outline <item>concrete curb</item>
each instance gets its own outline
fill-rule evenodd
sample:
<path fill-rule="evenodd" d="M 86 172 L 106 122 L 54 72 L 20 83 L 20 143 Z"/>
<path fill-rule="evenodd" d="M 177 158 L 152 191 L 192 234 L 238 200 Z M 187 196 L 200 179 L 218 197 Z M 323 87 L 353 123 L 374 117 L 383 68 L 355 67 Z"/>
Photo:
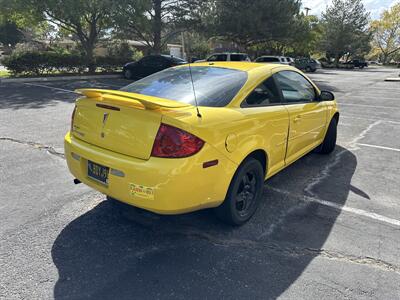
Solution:
<path fill-rule="evenodd" d="M 58 81 L 74 80 L 93 79 L 104 79 L 119 78 L 123 78 L 122 74 L 111 74 L 107 75 L 93 75 L 71 76 L 49 77 L 22 78 L 10 78 L 0 79 L 0 83 L 4 83 L 31 82 L 37 82 Z"/>

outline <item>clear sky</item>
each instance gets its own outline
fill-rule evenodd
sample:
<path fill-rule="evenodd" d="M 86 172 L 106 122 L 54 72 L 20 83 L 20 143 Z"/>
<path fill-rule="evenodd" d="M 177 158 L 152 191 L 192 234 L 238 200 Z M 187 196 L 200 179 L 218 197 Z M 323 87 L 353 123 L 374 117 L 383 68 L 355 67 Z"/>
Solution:
<path fill-rule="evenodd" d="M 363 2 L 366 8 L 371 14 L 371 18 L 375 19 L 379 18 L 380 14 L 383 10 L 387 9 L 397 2 L 399 2 L 400 0 L 363 0 Z M 325 10 L 327 5 L 331 4 L 332 0 L 303 0 L 303 7 L 308 7 L 312 9 L 313 10 L 309 13 L 312 14 L 320 15 L 321 12 Z"/>

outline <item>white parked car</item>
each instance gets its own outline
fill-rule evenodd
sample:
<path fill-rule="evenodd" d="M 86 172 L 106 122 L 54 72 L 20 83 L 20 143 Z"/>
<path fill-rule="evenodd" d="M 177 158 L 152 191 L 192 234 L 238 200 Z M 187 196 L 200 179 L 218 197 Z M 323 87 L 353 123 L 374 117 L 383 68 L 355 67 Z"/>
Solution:
<path fill-rule="evenodd" d="M 265 63 L 269 63 L 280 64 L 288 65 L 292 62 L 288 60 L 287 59 L 287 58 L 283 56 L 261 56 L 256 59 L 255 62 Z"/>
<path fill-rule="evenodd" d="M 251 61 L 250 57 L 247 54 L 243 53 L 217 53 L 210 55 L 207 59 L 203 60 L 198 60 L 195 62 L 204 62 L 206 61 L 210 62 L 225 61 Z"/>

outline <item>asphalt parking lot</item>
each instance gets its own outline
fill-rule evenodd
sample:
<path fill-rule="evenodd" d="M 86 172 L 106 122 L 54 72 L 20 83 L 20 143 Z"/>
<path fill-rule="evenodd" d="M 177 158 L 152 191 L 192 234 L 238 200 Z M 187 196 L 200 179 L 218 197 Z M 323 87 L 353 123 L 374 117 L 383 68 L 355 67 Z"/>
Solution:
<path fill-rule="evenodd" d="M 123 79 L 112 79 L 0 84 L 0 299 L 276 299 L 400 299 L 400 82 L 383 82 L 384 77 L 396 75 L 400 70 L 379 68 L 351 71 L 325 70 L 309 75 L 320 87 L 335 92 L 341 109 L 337 150 L 329 156 L 309 154 L 265 183 L 263 201 L 253 219 L 243 227 L 233 228 L 220 224 L 209 210 L 180 216 L 158 216 L 117 209 L 103 196 L 82 185 L 74 185 L 63 158 L 63 136 L 67 132 L 75 98 L 74 89 L 81 87 L 119 88 L 129 82 Z"/>

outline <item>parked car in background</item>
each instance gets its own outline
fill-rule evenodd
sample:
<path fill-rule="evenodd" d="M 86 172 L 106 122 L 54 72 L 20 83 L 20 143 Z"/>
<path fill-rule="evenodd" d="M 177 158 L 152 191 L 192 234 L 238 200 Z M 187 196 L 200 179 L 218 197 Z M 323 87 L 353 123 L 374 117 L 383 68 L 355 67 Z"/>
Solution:
<path fill-rule="evenodd" d="M 289 62 L 286 57 L 280 56 L 261 56 L 256 59 L 255 62 L 264 63 L 268 63 L 279 64 L 288 65 L 290 64 L 290 60 Z"/>
<path fill-rule="evenodd" d="M 206 61 L 211 62 L 230 61 L 251 61 L 250 57 L 247 54 L 243 53 L 217 53 L 210 55 L 207 59 L 203 60 L 198 60 L 195 62 L 204 62 Z"/>
<path fill-rule="evenodd" d="M 291 57 L 286 57 L 286 59 L 289 64 L 290 65 L 294 65 L 295 61 L 295 59 Z"/>
<path fill-rule="evenodd" d="M 123 70 L 123 74 L 126 79 L 133 79 L 142 78 L 152 74 L 163 70 L 167 68 L 187 63 L 185 60 L 175 57 L 167 55 L 150 55 L 144 57 L 136 62 L 130 62 L 124 65 Z"/>
<path fill-rule="evenodd" d="M 356 68 L 363 69 L 364 67 L 368 67 L 368 63 L 366 61 L 357 59 L 356 59 L 349 61 L 343 64 L 348 65 L 352 65 Z"/>
<path fill-rule="evenodd" d="M 314 72 L 318 69 L 321 69 L 321 64 L 318 60 L 314 59 L 306 58 L 300 58 L 295 60 L 294 65 L 297 68 L 301 70 L 303 70 L 307 72 Z"/>

